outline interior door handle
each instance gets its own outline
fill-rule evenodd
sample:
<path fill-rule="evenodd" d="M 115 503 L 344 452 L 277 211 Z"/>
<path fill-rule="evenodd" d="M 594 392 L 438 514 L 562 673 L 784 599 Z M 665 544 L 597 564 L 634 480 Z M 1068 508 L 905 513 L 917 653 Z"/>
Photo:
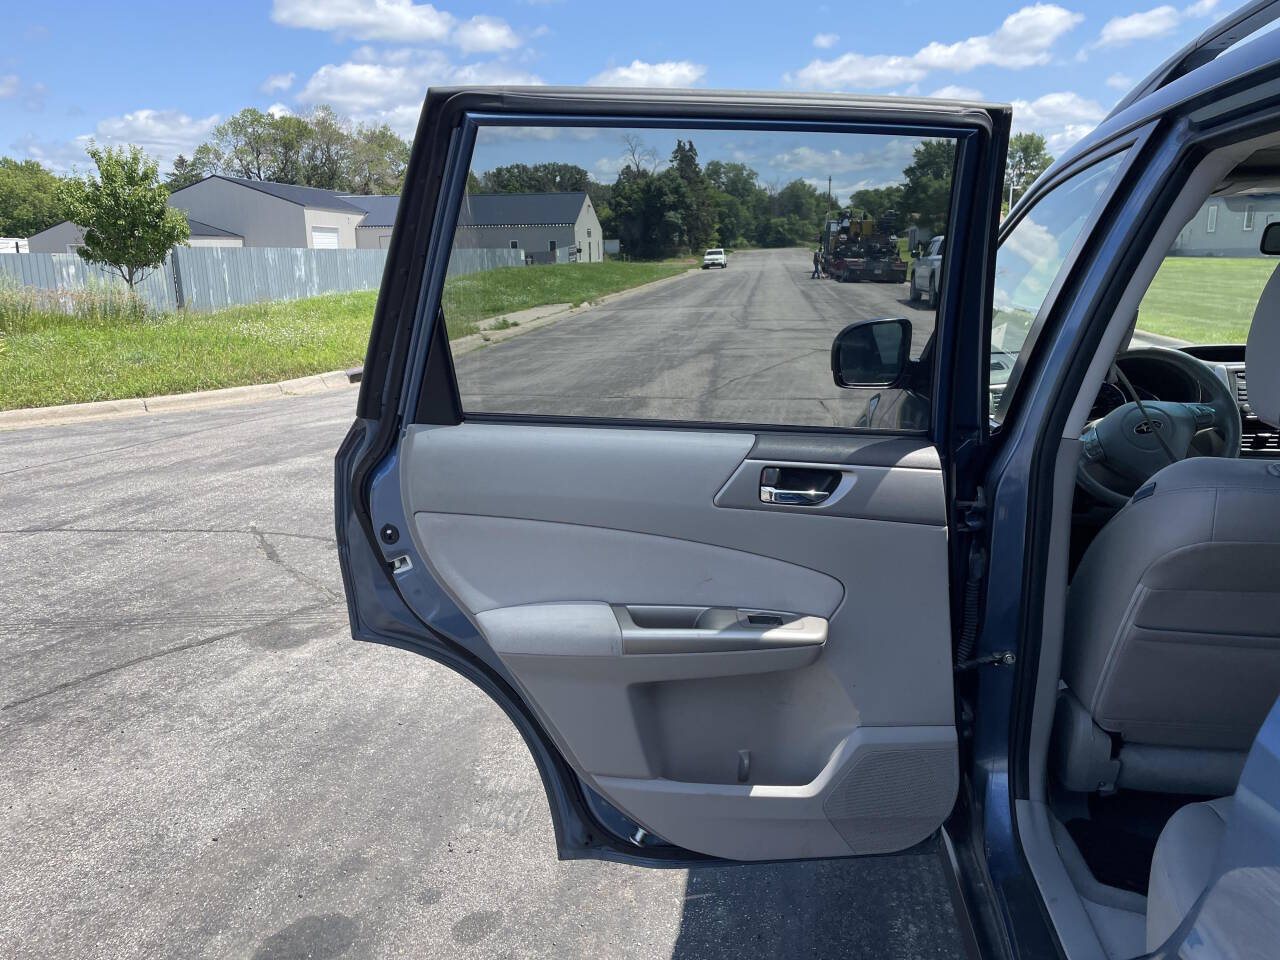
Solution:
<path fill-rule="evenodd" d="M 838 471 L 796 467 L 769 466 L 761 470 L 760 501 L 780 505 L 809 506 L 820 504 L 828 498 L 838 485 L 840 478 Z"/>
<path fill-rule="evenodd" d="M 830 497 L 830 491 L 826 491 L 814 489 L 804 490 L 785 490 L 762 484 L 760 491 L 761 502 L 796 505 L 815 505 Z"/>

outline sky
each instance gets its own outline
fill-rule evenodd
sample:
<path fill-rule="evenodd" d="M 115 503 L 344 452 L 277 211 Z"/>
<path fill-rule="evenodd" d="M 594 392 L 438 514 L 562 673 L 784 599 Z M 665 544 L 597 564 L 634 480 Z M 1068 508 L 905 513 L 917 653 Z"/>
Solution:
<path fill-rule="evenodd" d="M 913 0 L 890 2 L 701 4 L 660 0 L 624 4 L 598 0 L 520 0 L 475 3 L 398 0 L 224 0 L 211 5 L 169 0 L 47 0 L 6 6 L 0 38 L 0 155 L 36 159 L 62 172 L 85 167 L 84 144 L 140 144 L 167 169 L 176 153 L 189 155 L 219 121 L 247 106 L 300 113 L 324 102 L 359 122 L 384 122 L 411 139 L 426 88 L 440 84 L 598 84 L 768 90 L 817 90 L 980 99 L 1013 103 L 1015 130 L 1041 131 L 1056 154 L 1089 131 L 1134 83 L 1235 5 L 1232 0 L 1187 0 L 1172 4 L 1111 0 L 1024 4 Z M 617 144 L 601 144 L 589 166 L 618 153 Z M 769 144 L 770 158 L 810 144 Z"/>

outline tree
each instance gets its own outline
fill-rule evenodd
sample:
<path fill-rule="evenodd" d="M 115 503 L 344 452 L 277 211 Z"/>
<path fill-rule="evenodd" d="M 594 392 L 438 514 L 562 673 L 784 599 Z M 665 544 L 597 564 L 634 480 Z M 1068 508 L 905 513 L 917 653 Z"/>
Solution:
<path fill-rule="evenodd" d="M 272 117 L 271 134 L 271 162 L 267 179 L 280 183 L 306 185 L 306 173 L 304 165 L 304 154 L 311 136 L 311 128 L 305 119 L 291 115 Z"/>
<path fill-rule="evenodd" d="M 246 108 L 213 128 L 211 141 L 219 156 L 222 169 L 218 171 L 253 180 L 267 180 L 272 167 L 275 143 L 274 129 L 275 118 L 254 108 Z"/>
<path fill-rule="evenodd" d="M 906 217 L 904 224 L 914 221 L 923 230 L 931 234 L 945 232 L 955 163 L 955 143 L 950 139 L 922 140 L 914 149 L 912 163 L 903 170 L 904 182 L 901 206 Z"/>
<path fill-rule="evenodd" d="M 686 141 L 678 139 L 670 159 L 670 170 L 674 170 L 686 188 L 687 205 L 681 213 L 682 234 L 681 245 L 694 250 L 710 245 L 716 237 L 717 219 L 714 193 L 699 164 L 697 150 L 692 140 Z"/>
<path fill-rule="evenodd" d="M 588 172 L 580 166 L 564 163 L 546 162 L 530 165 L 517 163 L 501 166 L 485 172 L 482 178 L 483 192 L 498 193 L 566 192 L 587 191 L 591 182 Z"/>
<path fill-rule="evenodd" d="M 892 184 L 879 188 L 868 188 L 855 191 L 849 198 L 849 207 L 855 216 L 862 213 L 874 219 L 878 220 L 891 210 L 901 213 L 904 189 L 902 185 Z"/>
<path fill-rule="evenodd" d="M 0 236 L 15 237 L 28 237 L 67 219 L 59 194 L 61 179 L 34 160 L 20 161 L 6 157 L 0 157 Z"/>
<path fill-rule="evenodd" d="M 1040 134 L 1032 132 L 1025 132 L 1014 135 L 1010 140 L 1007 158 L 1004 187 L 1004 199 L 1011 204 L 1053 163 L 1054 157 L 1048 152 L 1045 138 Z"/>
<path fill-rule="evenodd" d="M 125 280 L 131 291 L 152 270 L 160 266 L 173 247 L 189 240 L 189 229 L 184 212 L 168 206 L 169 192 L 160 181 L 157 163 L 145 156 L 140 148 L 100 148 L 91 141 L 86 151 L 96 166 L 98 174 L 64 180 L 61 196 L 70 218 L 85 229 L 83 245 L 77 250 L 82 259 L 111 267 Z"/>
<path fill-rule="evenodd" d="M 359 126 L 353 139 L 351 151 L 351 168 L 348 174 L 348 186 L 354 193 L 369 194 L 397 194 L 401 191 L 409 159 L 410 146 L 386 124 L 377 126 Z"/>
<path fill-rule="evenodd" d="M 350 130 L 350 122 L 326 105 L 319 105 L 305 118 L 312 130 L 302 157 L 306 185 L 333 190 L 347 189 L 353 140 Z"/>
<path fill-rule="evenodd" d="M 200 181 L 204 176 L 194 163 L 181 154 L 178 154 L 173 163 L 172 171 L 165 181 L 165 187 L 171 193 L 184 188 Z"/>

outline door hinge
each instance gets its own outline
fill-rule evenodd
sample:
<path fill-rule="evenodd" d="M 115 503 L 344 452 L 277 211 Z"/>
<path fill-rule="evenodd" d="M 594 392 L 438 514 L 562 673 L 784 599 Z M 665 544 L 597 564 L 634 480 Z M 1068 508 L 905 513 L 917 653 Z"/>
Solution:
<path fill-rule="evenodd" d="M 964 660 L 956 664 L 954 671 L 961 672 L 981 666 L 1011 666 L 1017 663 L 1016 654 L 1012 651 L 1001 651 L 972 659 Z"/>
<path fill-rule="evenodd" d="M 956 532 L 978 532 L 986 527 L 988 506 L 983 487 L 979 486 L 975 491 L 973 500 L 958 500 L 954 501 L 953 525 Z"/>

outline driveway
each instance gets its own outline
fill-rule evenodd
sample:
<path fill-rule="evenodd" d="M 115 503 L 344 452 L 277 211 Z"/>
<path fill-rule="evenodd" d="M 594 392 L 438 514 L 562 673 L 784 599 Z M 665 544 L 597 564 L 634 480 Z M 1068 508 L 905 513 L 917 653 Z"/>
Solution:
<path fill-rule="evenodd" d="M 499 708 L 446 669 L 410 654 L 351 641 L 332 536 L 332 457 L 352 417 L 354 389 L 208 411 L 0 433 L 0 576 L 5 598 L 0 619 L 0 957 L 514 957 L 739 958 L 748 956 L 952 958 L 963 955 L 941 867 L 926 856 L 653 872 L 599 862 L 558 863 L 542 787 L 526 749 Z M 533 349 L 559 323 L 473 355 Z M 850 285 L 831 295 L 882 294 L 883 289 Z"/>

